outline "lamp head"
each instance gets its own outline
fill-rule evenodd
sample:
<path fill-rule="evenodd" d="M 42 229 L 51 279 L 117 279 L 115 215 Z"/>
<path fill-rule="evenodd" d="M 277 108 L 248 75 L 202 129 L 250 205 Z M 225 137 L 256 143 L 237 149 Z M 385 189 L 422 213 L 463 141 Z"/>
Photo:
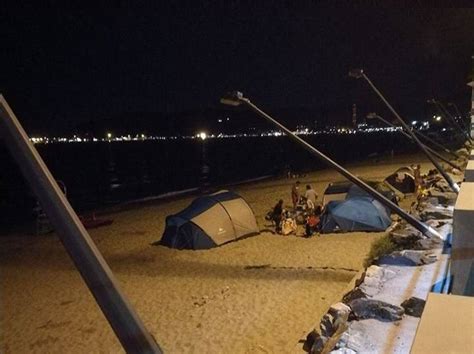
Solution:
<path fill-rule="evenodd" d="M 378 117 L 378 115 L 374 112 L 370 112 L 372 113 L 368 113 L 366 117 L 368 119 L 374 119 Z"/>
<path fill-rule="evenodd" d="M 242 92 L 237 91 L 233 91 L 225 94 L 220 100 L 221 103 L 227 105 L 233 106 L 237 106 L 241 105 L 243 100 L 243 96 Z"/>
<path fill-rule="evenodd" d="M 361 69 L 351 69 L 349 72 L 349 77 L 355 78 L 358 79 L 363 77 L 364 75 L 364 71 Z"/>

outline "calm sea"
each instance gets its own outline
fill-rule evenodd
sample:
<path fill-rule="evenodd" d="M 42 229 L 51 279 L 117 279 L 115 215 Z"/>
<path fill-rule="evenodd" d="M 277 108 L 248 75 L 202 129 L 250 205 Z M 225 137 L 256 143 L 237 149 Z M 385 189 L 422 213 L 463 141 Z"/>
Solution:
<path fill-rule="evenodd" d="M 74 208 L 80 212 L 97 209 L 131 200 L 159 195 L 164 193 L 198 187 L 205 182 L 211 187 L 233 183 L 262 176 L 283 174 L 287 168 L 300 172 L 320 169 L 323 165 L 295 143 L 284 137 L 235 138 L 229 139 L 185 140 L 80 143 L 36 145 L 36 147 L 57 180 L 63 181 L 67 189 L 67 196 Z M 338 162 L 345 163 L 363 159 L 372 154 L 381 154 L 388 153 L 393 149 L 395 153 L 415 151 L 414 146 L 395 133 L 361 133 L 349 135 L 319 135 L 305 136 L 306 140 Z M 34 216 L 33 210 L 36 200 L 21 176 L 18 168 L 3 146 L 0 146 L 0 158 L 2 169 L 0 175 L 0 213 L 2 226 L 14 225 L 25 220 L 32 220 Z M 208 165 L 207 174 L 203 177 L 203 164 Z"/>

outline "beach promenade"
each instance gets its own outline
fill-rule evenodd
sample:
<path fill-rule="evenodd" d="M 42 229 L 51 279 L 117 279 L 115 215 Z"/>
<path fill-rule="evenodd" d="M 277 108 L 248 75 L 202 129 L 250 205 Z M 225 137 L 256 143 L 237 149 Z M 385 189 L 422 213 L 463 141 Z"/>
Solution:
<path fill-rule="evenodd" d="M 280 197 L 290 206 L 290 189 L 294 179 L 274 179 L 236 187 L 235 191 L 243 196 L 254 210 L 260 229 L 264 231 L 259 235 L 205 251 L 181 251 L 150 245 L 161 238 L 167 215 L 175 213 L 188 205 L 192 198 L 163 201 L 112 214 L 113 224 L 89 232 L 117 277 L 121 286 L 152 334 L 167 353 L 260 353 L 294 353 L 296 343 L 340 297 L 355 274 L 360 270 L 373 242 L 385 233 L 368 233 L 326 234 L 308 239 L 296 236 L 281 236 L 265 230 L 270 228 L 264 216 Z M 123 350 L 55 234 L 41 236 L 13 235 L 0 238 L 0 266 L 2 307 L 0 311 L 0 351 L 7 353 L 79 353 L 88 352 L 115 353 Z M 423 174 L 431 167 L 419 156 L 405 156 L 391 160 L 369 161 L 348 166 L 349 170 L 361 177 L 381 180 L 403 165 L 421 162 Z M 330 170 L 322 170 L 301 178 L 302 184 L 311 183 L 320 196 L 329 182 L 342 180 L 341 176 Z"/>

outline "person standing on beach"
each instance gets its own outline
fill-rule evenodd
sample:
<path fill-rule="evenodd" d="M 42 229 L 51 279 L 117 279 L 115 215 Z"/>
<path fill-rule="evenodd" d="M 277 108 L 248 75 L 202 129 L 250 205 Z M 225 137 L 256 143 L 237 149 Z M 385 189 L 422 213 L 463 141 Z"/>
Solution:
<path fill-rule="evenodd" d="M 281 231 L 281 223 L 283 211 L 283 201 L 284 200 L 280 199 L 273 209 L 272 215 L 272 219 L 274 222 L 276 227 L 275 228 L 276 233 L 280 233 Z"/>
<path fill-rule="evenodd" d="M 291 197 L 293 205 L 293 208 L 296 209 L 296 205 L 298 204 L 300 197 L 300 193 L 299 188 L 300 182 L 298 181 L 296 181 L 292 187 L 291 193 Z"/>
<path fill-rule="evenodd" d="M 423 179 L 421 176 L 421 168 L 420 164 L 415 165 L 417 166 L 413 166 L 414 176 L 415 188 L 415 192 L 417 197 L 421 194 L 423 187 Z"/>
<path fill-rule="evenodd" d="M 306 185 L 305 200 L 306 198 L 307 205 L 310 210 L 314 210 L 316 206 L 316 202 L 318 197 L 318 195 L 311 185 L 307 184 L 309 185 Z"/>

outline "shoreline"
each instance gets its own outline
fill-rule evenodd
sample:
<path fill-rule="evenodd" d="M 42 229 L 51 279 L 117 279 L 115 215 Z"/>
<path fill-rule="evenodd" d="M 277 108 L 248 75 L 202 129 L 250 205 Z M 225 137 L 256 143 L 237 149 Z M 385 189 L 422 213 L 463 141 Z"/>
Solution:
<path fill-rule="evenodd" d="M 202 194 L 199 187 L 194 187 L 181 190 L 166 192 L 158 195 L 135 199 L 113 205 L 100 207 L 85 211 L 84 214 L 108 215 L 132 209 L 189 198 L 195 198 Z M 230 189 L 229 187 L 243 188 L 248 187 L 252 188 L 254 184 L 258 185 L 259 183 L 267 181 L 295 181 L 299 179 L 303 181 L 317 174 L 324 172 L 333 171 L 330 167 L 323 167 L 322 168 L 306 171 L 302 173 L 302 177 L 295 177 L 288 178 L 282 175 L 268 175 L 252 178 L 230 183 L 215 185 L 210 185 L 208 188 L 211 193 L 223 189 Z M 369 157 L 362 160 L 350 162 L 344 166 L 348 169 L 371 163 L 375 163 L 382 165 L 397 163 L 410 165 L 413 158 L 418 159 L 421 161 L 427 161 L 423 154 L 406 153 L 398 156 L 392 157 L 389 155 L 381 155 Z M 328 184 L 330 182 L 345 180 L 343 176 L 336 173 L 338 177 L 334 180 L 327 180 Z"/>
<path fill-rule="evenodd" d="M 86 217 L 90 215 L 102 216 L 106 216 L 123 211 L 179 200 L 185 198 L 194 198 L 201 195 L 200 187 L 193 187 L 181 190 L 171 191 L 142 198 L 134 199 L 110 205 L 101 205 L 80 211 L 75 209 L 77 214 Z M 361 165 L 374 164 L 382 165 L 391 163 L 410 164 L 414 157 L 422 161 L 427 159 L 421 154 L 406 153 L 393 157 L 387 154 L 383 154 L 375 156 L 367 157 L 361 160 L 351 162 L 346 164 L 342 164 L 346 169 L 356 168 Z M 5 224 L 5 228 L 0 228 L 0 238 L 11 234 L 28 233 L 34 233 L 35 223 L 35 219 L 30 212 L 17 219 L 11 224 Z M 284 181 L 294 181 L 298 178 L 288 178 L 282 175 L 265 175 L 257 177 L 229 183 L 208 186 L 209 191 L 213 192 L 222 189 L 228 189 L 231 187 L 241 188 L 249 185 L 258 184 L 267 180 Z M 303 172 L 305 176 L 312 176 L 332 170 L 326 166 Z M 336 174 L 337 178 L 334 181 L 346 180 L 341 175 Z M 328 178 L 327 182 L 334 182 Z M 304 177 L 299 178 L 305 181 Z"/>

